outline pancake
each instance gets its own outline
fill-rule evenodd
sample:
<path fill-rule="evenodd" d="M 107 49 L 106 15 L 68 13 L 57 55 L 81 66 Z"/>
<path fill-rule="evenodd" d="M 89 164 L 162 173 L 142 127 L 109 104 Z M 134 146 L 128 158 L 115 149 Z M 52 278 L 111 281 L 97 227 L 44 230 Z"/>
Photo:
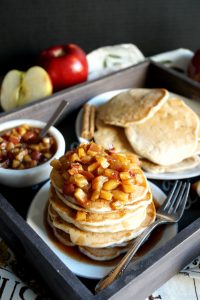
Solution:
<path fill-rule="evenodd" d="M 51 227 L 56 238 L 63 244 L 67 246 L 76 246 L 71 242 L 69 234 L 64 232 L 64 231 L 61 230 L 54 227 L 52 221 L 52 220 L 49 213 L 48 212 L 47 219 L 48 223 Z M 50 209 L 49 207 L 48 210 Z"/>
<path fill-rule="evenodd" d="M 98 110 L 99 114 L 99 118 L 104 121 L 104 123 L 117 126 L 126 127 L 132 124 L 139 123 L 143 122 L 149 118 L 154 115 L 154 114 L 165 102 L 168 98 L 169 92 L 165 89 L 153 89 L 137 88 L 135 89 L 131 89 L 127 91 L 121 93 L 115 96 L 105 104 L 99 107 Z"/>
<path fill-rule="evenodd" d="M 132 152 L 133 154 L 133 150 L 130 144 L 125 135 L 124 130 L 124 129 L 119 127 L 106 124 L 101 121 L 101 122 L 98 121 L 97 129 L 94 133 L 94 139 L 96 143 L 100 144 L 106 148 L 109 148 L 114 147 L 117 151 L 122 152 Z"/>
<path fill-rule="evenodd" d="M 180 162 L 176 164 L 165 166 L 155 164 L 145 159 L 140 159 L 141 163 L 141 166 L 145 171 L 153 173 L 178 172 L 183 171 L 194 168 L 194 167 L 198 166 L 200 162 L 200 158 L 197 156 L 194 156 L 187 158 Z"/>
<path fill-rule="evenodd" d="M 79 246 L 79 248 L 80 252 L 92 259 L 98 261 L 106 261 L 111 260 L 126 252 L 129 248 L 128 246 L 121 247 L 99 248 L 83 247 Z"/>
<path fill-rule="evenodd" d="M 130 193 L 126 201 L 124 201 L 124 205 L 128 205 L 138 201 L 144 198 L 148 191 L 148 184 L 145 176 L 139 166 L 135 164 L 132 169 L 135 175 L 134 192 Z M 51 182 L 60 198 L 64 198 L 69 202 L 70 202 L 75 205 L 80 205 L 74 197 L 70 197 L 69 195 L 63 195 L 63 188 L 65 180 L 63 176 L 60 174 L 58 170 L 54 169 L 51 172 L 50 176 Z M 100 212 L 112 211 L 112 209 L 110 205 L 110 201 L 105 200 L 100 198 L 99 200 L 98 198 L 94 201 L 87 201 L 83 203 L 81 203 L 81 206 L 87 210 L 87 211 Z"/>
<path fill-rule="evenodd" d="M 52 188 L 50 193 L 49 202 L 57 214 L 64 220 L 75 225 L 75 226 L 80 227 L 85 225 L 90 227 L 103 226 L 108 226 L 118 224 L 125 221 L 130 218 L 135 218 L 135 215 L 137 215 L 138 211 L 146 211 L 146 207 L 151 203 L 152 199 L 150 192 L 149 194 L 149 199 L 145 198 L 143 201 L 139 201 L 136 205 L 132 205 L 132 209 L 128 209 L 126 208 L 121 211 L 120 210 L 104 213 L 97 213 L 82 211 L 82 214 L 77 213 L 80 211 L 75 208 L 72 208 L 62 201 L 58 196 L 53 188 Z"/>
<path fill-rule="evenodd" d="M 141 207 L 135 211 L 135 214 L 125 220 L 115 224 L 109 225 L 103 225 L 99 226 L 84 224 L 79 223 L 81 222 L 77 222 L 75 218 L 70 218 L 66 210 L 64 214 L 62 210 L 55 210 L 53 205 L 51 205 L 51 210 L 57 214 L 62 220 L 72 224 L 76 227 L 84 231 L 95 232 L 100 233 L 105 232 L 118 232 L 126 230 L 131 230 L 137 228 L 145 218 L 146 216 L 146 207 Z M 109 219 L 106 220 L 109 222 Z"/>
<path fill-rule="evenodd" d="M 107 206 L 102 206 L 102 205 L 104 202 L 103 200 L 102 203 L 99 200 L 98 203 L 100 206 L 101 209 L 96 209 L 96 204 L 94 204 L 95 209 L 91 209 L 92 205 L 92 201 L 90 204 L 90 207 L 88 211 L 88 209 L 74 203 L 72 202 L 73 198 L 66 196 L 64 196 L 55 189 L 55 191 L 59 199 L 67 206 L 75 210 L 79 211 L 83 211 L 89 213 L 97 213 L 99 216 L 106 213 L 112 213 L 117 211 L 112 209 L 108 204 L 107 202 Z M 148 191 L 144 197 L 144 198 L 141 199 L 132 203 L 133 204 L 128 204 L 120 210 L 118 208 L 119 213 L 123 212 L 125 208 L 125 210 L 132 210 L 143 205 L 147 206 L 152 200 L 152 195 L 150 191 Z M 115 215 L 114 213 L 113 216 Z"/>
<path fill-rule="evenodd" d="M 126 230 L 131 230 L 138 227 L 145 218 L 146 216 L 146 206 L 142 205 L 138 207 L 132 211 L 125 211 L 113 213 L 100 214 L 86 213 L 78 213 L 74 210 L 71 209 L 63 204 L 58 198 L 54 192 L 54 195 L 51 195 L 49 199 L 51 210 L 61 217 L 64 221 L 68 222 L 85 231 L 98 232 L 116 232 Z M 95 222 L 97 218 L 98 222 Z"/>
<path fill-rule="evenodd" d="M 197 148 L 198 142 L 199 121 L 197 116 L 183 101 L 178 98 L 171 98 L 153 115 L 153 117 L 140 124 L 135 124 L 131 125 L 125 129 L 125 133 L 129 141 L 136 153 L 156 164 L 166 166 L 178 163 L 187 158 L 193 156 Z"/>
<path fill-rule="evenodd" d="M 80 246 L 84 246 L 96 248 L 100 248 L 112 246 L 113 244 L 116 245 L 129 241 L 136 237 L 144 231 L 146 227 L 150 225 L 155 219 L 155 208 L 153 202 L 147 207 L 147 214 L 145 219 L 139 227 L 133 230 L 128 230 L 117 232 L 112 233 L 108 232 L 104 233 L 100 233 L 84 231 L 80 229 L 75 227 L 74 225 L 62 220 L 55 212 L 50 209 L 49 212 L 52 221 L 53 227 L 61 230 L 70 235 L 70 241 L 74 244 Z"/>
<path fill-rule="evenodd" d="M 48 201 L 48 209 L 47 218 L 48 222 L 52 228 L 55 236 L 62 244 L 72 246 L 77 246 L 82 253 L 96 260 L 108 260 L 118 256 L 121 253 L 127 251 L 129 242 L 139 235 L 155 220 L 156 214 L 150 187 L 144 174 L 136 161 L 135 155 L 128 153 L 117 153 L 115 149 L 111 148 L 107 150 L 101 146 L 91 142 L 87 144 L 82 144 L 72 151 L 68 152 L 57 160 L 54 160 L 51 164 L 53 168 L 50 175 L 51 184 Z"/>

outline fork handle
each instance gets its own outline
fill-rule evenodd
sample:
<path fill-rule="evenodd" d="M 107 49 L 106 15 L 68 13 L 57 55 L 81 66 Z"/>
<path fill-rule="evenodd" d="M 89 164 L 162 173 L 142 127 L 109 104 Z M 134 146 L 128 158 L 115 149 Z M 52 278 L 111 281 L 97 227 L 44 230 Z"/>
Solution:
<path fill-rule="evenodd" d="M 104 289 L 108 286 L 120 276 L 126 268 L 130 262 L 136 252 L 140 247 L 151 232 L 159 225 L 165 223 L 165 221 L 158 219 L 157 220 L 144 230 L 144 232 L 134 240 L 134 244 L 132 246 L 125 255 L 117 266 L 102 279 L 100 280 L 95 289 L 96 292 L 98 292 Z"/>

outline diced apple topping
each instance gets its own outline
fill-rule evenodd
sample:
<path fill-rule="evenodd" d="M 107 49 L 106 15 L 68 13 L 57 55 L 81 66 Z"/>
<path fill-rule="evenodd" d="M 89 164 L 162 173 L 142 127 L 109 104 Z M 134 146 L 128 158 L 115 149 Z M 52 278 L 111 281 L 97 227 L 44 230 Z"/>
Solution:
<path fill-rule="evenodd" d="M 131 178 L 131 174 L 128 172 L 120 172 L 119 177 L 120 175 L 121 180 L 125 180 Z"/>
<path fill-rule="evenodd" d="M 99 164 L 104 168 L 107 168 L 109 165 L 109 163 L 105 157 L 100 156 L 96 156 L 96 159 Z"/>
<path fill-rule="evenodd" d="M 91 200 L 93 201 L 97 201 L 95 200 L 99 199 L 100 193 L 100 191 L 96 189 L 97 190 L 94 190 L 91 196 Z"/>
<path fill-rule="evenodd" d="M 128 196 L 129 196 L 128 194 L 117 189 L 115 190 L 112 191 L 112 192 L 114 200 L 118 200 L 123 202 L 127 202 L 128 200 Z"/>
<path fill-rule="evenodd" d="M 73 162 L 71 163 L 78 161 L 80 161 L 80 159 L 77 153 L 73 153 L 71 157 L 70 158 L 70 162 Z"/>
<path fill-rule="evenodd" d="M 52 164 L 62 177 L 64 181 L 63 188 L 63 194 L 68 195 L 75 198 L 80 205 L 87 206 L 88 201 L 108 201 L 113 210 L 119 210 L 123 209 L 125 204 L 131 199 L 131 193 L 135 193 L 135 185 L 143 182 L 144 180 L 142 173 L 136 162 L 135 156 L 131 156 L 126 154 L 116 153 L 113 148 L 112 151 L 106 150 L 101 146 L 93 142 L 86 144 L 82 144 L 72 151 L 68 152 L 56 162 L 55 160 Z M 80 212 L 75 217 L 82 221 L 86 216 Z"/>
<path fill-rule="evenodd" d="M 143 182 L 143 176 L 140 174 L 136 174 L 136 180 L 137 184 L 142 184 Z"/>
<path fill-rule="evenodd" d="M 84 211 L 77 211 L 75 219 L 78 221 L 85 221 L 86 219 L 86 212 Z"/>
<path fill-rule="evenodd" d="M 130 182 L 129 184 L 128 182 L 126 183 L 122 182 L 122 188 L 125 193 L 133 193 L 135 191 L 135 187 L 133 183 Z"/>
<path fill-rule="evenodd" d="M 87 180 L 83 175 L 79 174 L 75 174 L 74 177 L 74 181 L 77 186 L 82 188 L 88 184 L 88 181 Z"/>
<path fill-rule="evenodd" d="M 100 175 L 104 174 L 105 169 L 104 168 L 100 166 L 100 168 L 99 166 L 96 170 L 96 174 L 97 176 Z"/>
<path fill-rule="evenodd" d="M 83 164 L 87 164 L 91 162 L 92 161 L 92 157 L 88 155 L 83 156 L 85 157 L 81 157 L 81 161 Z"/>
<path fill-rule="evenodd" d="M 85 148 L 80 147 L 78 150 L 78 156 L 81 158 L 85 156 L 86 154 L 85 150 L 83 149 Z"/>
<path fill-rule="evenodd" d="M 108 180 L 108 181 L 104 183 L 103 188 L 105 190 L 113 190 L 118 187 L 118 185 L 121 183 L 117 180 L 115 179 L 112 179 Z"/>
<path fill-rule="evenodd" d="M 101 190 L 104 184 L 108 179 L 106 176 L 97 176 L 97 177 L 93 179 L 92 184 L 92 189 L 95 190 Z"/>
<path fill-rule="evenodd" d="M 111 202 L 111 208 L 114 210 L 120 210 L 124 208 L 124 202 L 120 201 L 115 201 Z"/>
<path fill-rule="evenodd" d="M 75 185 L 72 183 L 65 183 L 63 187 L 63 193 L 69 195 L 73 195 L 75 191 Z"/>
<path fill-rule="evenodd" d="M 59 160 L 57 159 L 53 159 L 55 160 L 52 160 L 50 164 L 51 164 L 51 165 L 54 169 L 59 170 L 61 166 L 61 164 Z"/>
<path fill-rule="evenodd" d="M 105 168 L 104 175 L 111 179 L 118 179 L 119 177 L 119 172 L 113 169 L 111 169 L 107 168 L 106 170 Z"/>
<path fill-rule="evenodd" d="M 99 163 L 97 162 L 95 162 L 93 163 L 88 166 L 88 170 L 89 172 L 93 172 L 95 170 L 99 167 Z"/>
<path fill-rule="evenodd" d="M 105 200 L 110 201 L 112 199 L 113 195 L 111 192 L 107 191 L 102 189 L 100 192 L 100 198 L 105 199 Z"/>
<path fill-rule="evenodd" d="M 80 188 L 76 188 L 75 191 L 74 195 L 77 200 L 80 204 L 84 204 L 87 200 L 87 194 Z"/>

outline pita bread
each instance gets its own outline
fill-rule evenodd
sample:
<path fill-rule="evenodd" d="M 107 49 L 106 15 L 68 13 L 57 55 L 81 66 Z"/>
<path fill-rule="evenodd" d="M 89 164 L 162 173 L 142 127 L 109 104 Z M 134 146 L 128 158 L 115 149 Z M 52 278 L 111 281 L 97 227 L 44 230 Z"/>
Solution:
<path fill-rule="evenodd" d="M 140 124 L 135 124 L 131 125 L 125 129 L 125 133 L 134 150 L 141 156 L 159 165 L 170 165 L 178 163 L 187 158 L 193 156 L 196 150 L 198 142 L 199 121 L 197 115 L 181 100 L 177 98 L 172 98 L 167 101 L 154 115 L 153 117 Z"/>
<path fill-rule="evenodd" d="M 132 124 L 139 123 L 143 122 L 152 116 L 165 102 L 168 98 L 169 92 L 165 89 L 153 89 L 137 88 L 135 89 L 131 89 L 125 92 L 123 92 L 113 97 L 110 101 L 103 105 L 98 108 L 99 114 L 99 118 L 104 121 L 104 123 L 117 126 L 126 127 Z"/>
<path fill-rule="evenodd" d="M 176 164 L 165 166 L 155 164 L 147 160 L 143 159 L 141 159 L 141 165 L 144 170 L 148 172 L 154 173 L 177 172 L 187 170 L 195 167 L 200 164 L 200 159 L 198 156 L 195 156 L 184 159 L 183 161 L 182 161 Z"/>

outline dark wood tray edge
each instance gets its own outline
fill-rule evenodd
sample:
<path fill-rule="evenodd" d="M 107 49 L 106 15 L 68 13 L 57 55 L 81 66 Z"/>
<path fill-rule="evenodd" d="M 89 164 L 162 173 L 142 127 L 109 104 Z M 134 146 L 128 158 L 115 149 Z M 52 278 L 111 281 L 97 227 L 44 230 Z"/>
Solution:
<path fill-rule="evenodd" d="M 119 80 L 121 88 L 130 87 L 127 83 L 124 86 L 124 76 L 132 76 L 134 70 L 137 74 L 137 78 L 134 78 L 134 83 L 136 87 L 138 83 L 144 82 L 147 79 L 141 75 L 144 69 L 152 72 L 156 72 L 157 79 L 162 87 L 162 77 L 164 78 L 166 85 L 172 86 L 175 92 L 177 88 L 177 94 L 186 84 L 188 89 L 184 89 L 183 93 L 184 97 L 193 94 L 195 99 L 199 99 L 200 93 L 200 88 L 184 78 L 178 77 L 173 71 L 156 63 L 147 61 L 140 64 L 110 75 L 90 83 L 85 84 L 78 88 L 62 92 L 48 100 L 48 115 L 50 115 L 49 108 L 53 108 L 65 97 L 72 103 L 69 112 L 79 107 L 89 98 L 99 93 L 107 91 L 112 89 L 116 89 L 115 81 Z M 114 284 L 103 292 L 95 296 L 94 297 L 98 299 L 106 299 L 120 296 L 122 290 L 124 294 L 126 289 L 131 290 L 130 294 L 132 297 L 137 289 L 134 284 L 138 285 L 137 278 L 133 278 L 131 282 L 126 281 L 131 278 L 126 273 L 122 278 L 122 283 L 116 286 Z M 35 104 L 5 115 L 0 117 L 0 121 L 5 121 L 9 119 L 20 118 L 29 117 L 25 114 L 27 113 L 32 116 L 37 115 L 36 119 L 45 120 L 47 111 L 45 102 L 42 101 Z M 81 297 L 77 292 L 79 285 L 79 281 L 75 275 L 76 280 L 75 283 L 75 292 L 72 297 L 72 299 L 91 299 L 87 297 L 93 297 L 90 291 L 85 287 L 80 286 L 81 292 Z M 14 230 L 11 229 L 16 227 L 12 222 L 9 221 L 6 228 L 9 236 L 18 238 L 17 237 Z M 180 266 L 176 266 L 176 270 L 173 274 L 167 269 L 167 273 L 170 277 L 180 270 Z M 192 248 L 188 241 L 188 236 L 185 234 L 185 244 Z M 199 227 L 193 227 L 194 222 L 191 226 L 193 229 L 192 234 L 199 230 Z M 67 292 L 69 299 L 71 288 L 74 292 L 74 287 L 69 286 Z M 70 273 L 70 276 L 74 276 L 65 266 L 64 274 Z M 19 235 L 23 227 L 19 228 L 17 222 L 16 225 Z M 62 294 L 59 290 L 55 291 L 60 295 L 60 299 L 64 299 Z M 35 245 L 29 241 L 28 242 L 27 247 L 31 246 L 35 247 Z M 154 258 L 150 257 L 146 260 L 154 262 Z M 1 224 L 5 226 L 5 220 L 0 220 Z M 23 240 L 24 238 L 26 241 L 27 235 L 23 233 Z M 5 240 L 9 242 L 9 237 L 5 235 Z M 187 259 L 186 257 L 183 265 L 188 263 Z M 38 243 L 42 240 L 37 235 Z M 164 260 L 160 260 L 160 264 L 164 264 Z M 150 291 L 150 287 L 142 290 Z M 48 262 L 48 259 L 47 262 L 54 266 L 52 261 Z M 63 286 L 58 287 L 63 291 Z M 60 281 L 66 285 L 66 281 Z M 1 212 L 6 213 L 2 208 Z M 145 269 L 148 275 L 148 268 Z M 142 273 L 137 276 L 143 276 Z M 79 95 L 81 95 L 81 99 L 79 99 Z M 3 209 L 7 209 L 5 205 Z M 11 214 L 8 218 L 12 218 Z M 167 250 L 171 251 L 171 247 Z M 52 272 L 52 276 L 56 275 Z M 15 213 L 12 217 L 15 218 Z M 176 237 L 179 238 L 179 233 Z M 23 241 L 19 241 L 23 244 Z M 13 243 L 11 240 L 11 246 Z M 78 98 L 79 100 L 75 103 Z M 191 259 L 195 257 L 194 255 Z M 25 246 L 26 242 L 24 242 Z"/>

